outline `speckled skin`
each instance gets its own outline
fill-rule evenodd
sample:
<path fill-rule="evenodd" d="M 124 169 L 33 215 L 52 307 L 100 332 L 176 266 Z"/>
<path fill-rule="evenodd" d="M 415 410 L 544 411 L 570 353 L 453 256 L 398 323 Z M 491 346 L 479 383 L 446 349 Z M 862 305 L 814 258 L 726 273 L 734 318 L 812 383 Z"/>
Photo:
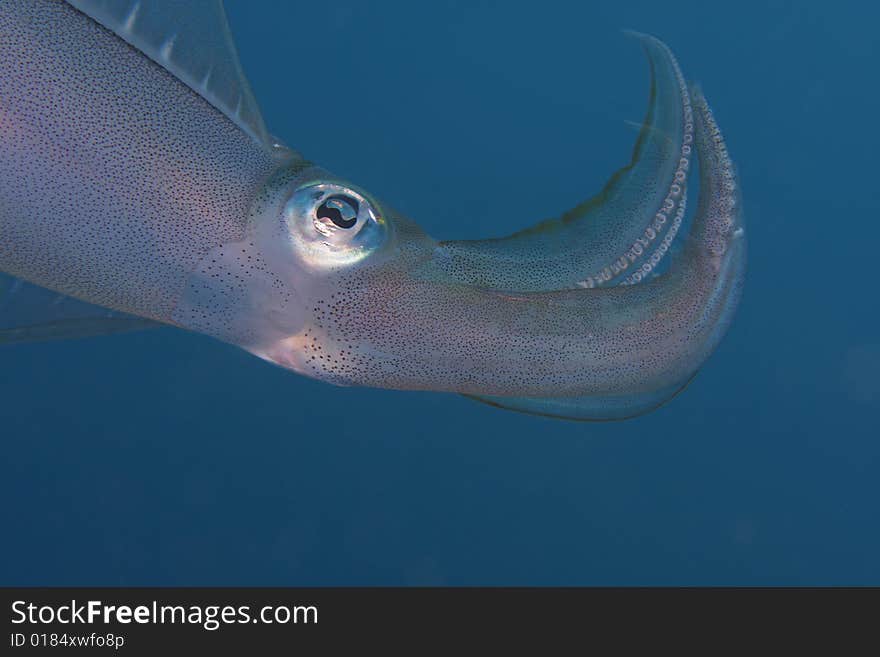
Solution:
<path fill-rule="evenodd" d="M 214 246 L 241 238 L 251 202 L 278 161 L 272 153 L 252 140 L 212 106 L 152 61 L 64 2 L 28 0 L 0 1 L 0 270 L 89 302 L 162 321 L 169 321 L 186 279 L 199 260 Z"/>

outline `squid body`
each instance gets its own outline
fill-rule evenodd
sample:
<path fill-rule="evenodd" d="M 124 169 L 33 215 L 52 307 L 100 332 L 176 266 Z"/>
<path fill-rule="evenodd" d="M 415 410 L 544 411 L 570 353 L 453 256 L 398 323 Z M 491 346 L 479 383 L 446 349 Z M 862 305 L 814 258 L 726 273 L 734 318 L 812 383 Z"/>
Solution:
<path fill-rule="evenodd" d="M 719 129 L 700 91 L 685 80 L 669 48 L 652 36 L 632 34 L 646 52 L 651 74 L 649 105 L 630 163 L 612 176 L 602 191 L 556 218 L 502 239 L 439 242 L 365 190 L 331 174 L 289 149 L 267 131 L 237 58 L 221 1 L 182 3 L 165 0 L 1 0 L 0 13 L 0 343 L 77 336 L 166 324 L 199 332 L 239 346 L 272 363 L 333 384 L 456 392 L 505 408 L 563 418 L 598 420 L 632 417 L 661 405 L 687 384 L 721 339 L 737 306 L 744 275 L 746 244 L 736 177 Z M 698 191 L 694 211 L 686 212 L 689 187 Z"/>

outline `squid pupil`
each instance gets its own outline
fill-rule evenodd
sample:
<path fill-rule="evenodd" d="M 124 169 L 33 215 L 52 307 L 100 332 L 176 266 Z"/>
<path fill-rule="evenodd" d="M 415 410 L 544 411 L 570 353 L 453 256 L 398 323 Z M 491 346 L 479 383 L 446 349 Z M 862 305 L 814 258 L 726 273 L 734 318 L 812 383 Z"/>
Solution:
<path fill-rule="evenodd" d="M 347 229 L 353 227 L 357 221 L 359 206 L 357 200 L 345 195 L 335 195 L 328 198 L 317 208 L 316 215 L 318 219 L 330 219 L 333 223 L 341 228 Z"/>

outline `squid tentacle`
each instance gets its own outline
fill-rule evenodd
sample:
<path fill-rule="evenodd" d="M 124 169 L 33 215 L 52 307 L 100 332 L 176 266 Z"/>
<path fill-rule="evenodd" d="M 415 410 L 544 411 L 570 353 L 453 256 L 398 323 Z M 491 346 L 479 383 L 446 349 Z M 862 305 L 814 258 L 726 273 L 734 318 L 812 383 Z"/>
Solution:
<path fill-rule="evenodd" d="M 630 163 L 613 175 L 600 193 L 562 214 L 560 218 L 546 221 L 507 237 L 487 240 L 441 242 L 433 259 L 421 275 L 494 288 L 524 291 L 603 287 L 623 282 L 638 282 L 652 271 L 667 252 L 683 216 L 693 140 L 693 125 L 691 103 L 686 82 L 675 57 L 664 43 L 648 35 L 630 32 L 644 47 L 650 67 L 651 81 L 649 107 Z"/>
<path fill-rule="evenodd" d="M 681 262 L 673 264 L 680 270 L 666 275 L 670 279 L 676 277 L 689 280 L 694 289 L 711 282 L 700 322 L 694 321 L 693 326 L 705 325 L 702 331 L 695 331 L 689 338 L 693 352 L 689 359 L 690 363 L 673 381 L 652 390 L 638 390 L 627 393 L 548 398 L 540 397 L 528 398 L 470 395 L 474 399 L 505 409 L 565 419 L 600 421 L 628 419 L 651 411 L 671 400 L 691 382 L 701 364 L 718 343 L 729 325 L 741 294 L 745 271 L 746 245 L 740 193 L 733 165 L 719 127 L 700 89 L 695 87 L 693 92 L 697 129 L 697 148 L 699 153 L 701 190 L 697 215 Z"/>

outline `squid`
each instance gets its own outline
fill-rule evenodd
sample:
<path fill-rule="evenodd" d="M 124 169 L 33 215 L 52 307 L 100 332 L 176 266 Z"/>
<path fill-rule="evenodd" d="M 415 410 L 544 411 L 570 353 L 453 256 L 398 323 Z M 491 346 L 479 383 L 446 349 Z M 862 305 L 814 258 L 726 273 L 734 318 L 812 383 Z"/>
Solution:
<path fill-rule="evenodd" d="M 611 176 L 602 190 L 558 216 L 506 237 L 472 241 L 438 241 L 373 194 L 306 159 L 267 130 L 239 61 L 221 0 L 186 3 L 163 0 L 3 0 L 0 13 L 0 344 L 91 335 L 166 325 L 200 333 L 237 346 L 275 365 L 333 384 L 458 393 L 505 409 L 574 420 L 621 420 L 656 409 L 683 389 L 718 345 L 736 310 L 744 281 L 746 245 L 739 185 L 724 139 L 700 89 L 686 81 L 670 49 L 654 36 L 630 33 L 647 55 L 651 79 L 648 108 L 629 163 Z M 698 193 L 688 213 L 688 190 Z"/>

